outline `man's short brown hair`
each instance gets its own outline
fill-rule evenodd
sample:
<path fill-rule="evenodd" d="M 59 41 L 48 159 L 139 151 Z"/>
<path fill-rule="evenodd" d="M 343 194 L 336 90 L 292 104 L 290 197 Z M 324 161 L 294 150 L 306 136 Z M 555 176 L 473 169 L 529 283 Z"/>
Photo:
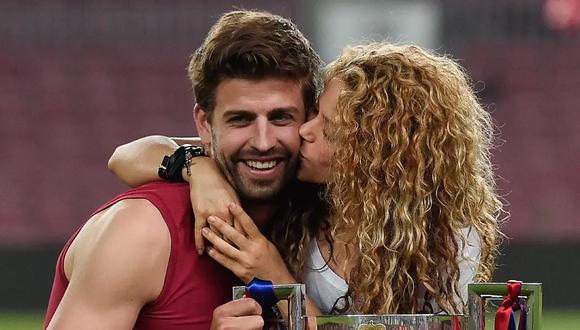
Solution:
<path fill-rule="evenodd" d="M 207 114 L 210 121 L 215 105 L 215 92 L 218 85 L 225 79 L 236 78 L 256 80 L 272 77 L 295 79 L 301 83 L 303 92 L 304 104 L 307 110 L 312 108 L 315 103 L 321 62 L 319 57 L 310 45 L 308 41 L 291 21 L 280 16 L 260 11 L 233 11 L 223 15 L 210 30 L 207 37 L 202 45 L 192 56 L 188 69 L 189 77 L 192 83 L 196 101 Z"/>

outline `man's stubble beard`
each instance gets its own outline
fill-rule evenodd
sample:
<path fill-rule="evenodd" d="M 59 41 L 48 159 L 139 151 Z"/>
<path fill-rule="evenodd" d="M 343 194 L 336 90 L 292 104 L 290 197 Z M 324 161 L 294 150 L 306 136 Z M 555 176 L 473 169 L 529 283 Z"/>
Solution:
<path fill-rule="evenodd" d="M 238 194 L 241 200 L 248 202 L 256 202 L 260 203 L 273 201 L 283 194 L 284 190 L 288 187 L 290 182 L 294 180 L 296 175 L 298 161 L 297 156 L 291 157 L 287 157 L 285 164 L 284 174 L 281 179 L 274 182 L 269 181 L 265 182 L 259 182 L 249 179 L 245 180 L 239 173 L 237 165 L 238 160 L 237 154 L 231 155 L 229 159 L 219 151 L 219 146 L 213 130 L 211 132 L 212 144 L 211 142 L 212 157 L 222 172 Z"/>

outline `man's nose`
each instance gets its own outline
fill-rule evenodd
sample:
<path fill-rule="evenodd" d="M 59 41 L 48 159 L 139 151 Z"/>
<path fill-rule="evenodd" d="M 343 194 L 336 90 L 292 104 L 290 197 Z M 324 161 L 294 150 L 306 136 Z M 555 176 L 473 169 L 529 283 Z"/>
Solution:
<path fill-rule="evenodd" d="M 269 121 L 265 120 L 258 120 L 256 123 L 256 127 L 252 141 L 252 147 L 259 151 L 264 152 L 268 151 L 274 147 L 276 143 L 275 128 L 271 125 Z"/>

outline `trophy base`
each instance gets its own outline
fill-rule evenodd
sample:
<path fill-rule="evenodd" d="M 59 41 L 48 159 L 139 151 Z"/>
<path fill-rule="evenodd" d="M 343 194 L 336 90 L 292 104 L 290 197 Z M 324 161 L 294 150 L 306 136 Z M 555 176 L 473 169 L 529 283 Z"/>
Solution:
<path fill-rule="evenodd" d="M 404 314 L 400 315 L 349 315 L 327 316 L 320 316 L 316 317 L 316 325 L 317 329 L 330 330 L 349 330 L 353 329 L 362 330 L 399 330 L 403 329 L 408 330 L 425 330 L 429 329 L 452 330 L 459 330 L 466 329 L 467 319 L 462 315 L 444 315 L 422 314 L 409 315 Z"/>

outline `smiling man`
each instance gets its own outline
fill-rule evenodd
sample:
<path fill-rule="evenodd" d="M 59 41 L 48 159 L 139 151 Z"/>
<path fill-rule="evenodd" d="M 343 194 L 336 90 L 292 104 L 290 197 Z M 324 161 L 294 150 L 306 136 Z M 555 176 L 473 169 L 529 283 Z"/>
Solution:
<path fill-rule="evenodd" d="M 205 329 L 222 326 L 244 329 L 259 329 L 262 323 L 259 306 L 249 298 L 216 307 L 230 300 L 234 276 L 207 256 L 197 256 L 188 188 L 187 184 L 158 182 L 141 186 L 116 197 L 97 210 L 79 231 L 72 236 L 59 256 L 45 324 L 50 329 Z M 243 206 L 260 227 L 270 223 L 282 197 L 287 183 L 294 176 L 300 144 L 298 129 L 305 119 L 306 109 L 313 106 L 316 92 L 316 74 L 321 61 L 293 23 L 281 17 L 264 12 L 236 11 L 224 14 L 211 29 L 204 43 L 192 57 L 189 70 L 196 100 L 194 119 L 203 144 L 238 192 Z M 231 320 L 241 322 L 235 325 L 228 324 Z M 229 318 L 243 314 L 244 318 Z"/>
<path fill-rule="evenodd" d="M 228 79 L 219 84 L 216 91 L 216 108 L 210 120 L 206 111 L 199 105 L 195 106 L 194 114 L 201 140 L 210 142 L 211 152 L 228 180 L 232 182 L 241 198 L 250 201 L 269 201 L 280 193 L 287 182 L 293 179 L 297 163 L 297 154 L 300 147 L 300 137 L 296 133 L 305 118 L 303 98 L 301 84 L 295 80 L 276 78 L 267 78 L 262 80 Z"/>

